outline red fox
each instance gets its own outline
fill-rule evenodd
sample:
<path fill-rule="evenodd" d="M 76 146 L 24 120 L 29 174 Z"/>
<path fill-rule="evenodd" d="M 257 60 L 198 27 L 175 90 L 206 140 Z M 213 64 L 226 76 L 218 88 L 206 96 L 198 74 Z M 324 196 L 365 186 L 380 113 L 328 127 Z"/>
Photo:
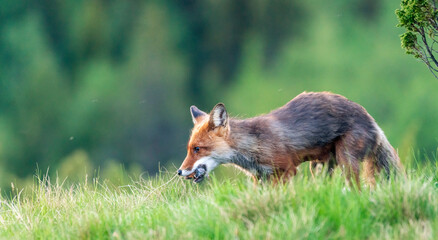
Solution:
<path fill-rule="evenodd" d="M 187 155 L 177 173 L 188 178 L 194 178 L 196 182 L 201 182 L 217 165 L 230 163 L 237 166 L 252 176 L 255 181 L 266 179 L 285 180 L 296 174 L 297 166 L 306 161 L 326 163 L 335 162 L 330 166 L 336 165 L 341 166 L 348 182 L 353 178 L 359 188 L 360 163 L 364 162 L 365 177 L 370 185 L 375 185 L 375 174 L 383 169 L 387 176 L 401 169 L 401 164 L 397 154 L 375 121 L 362 106 L 340 95 L 327 92 L 305 92 L 300 94 L 285 105 L 267 114 L 247 119 L 235 119 L 229 117 L 224 104 L 220 103 L 215 106 L 209 114 L 200 110 L 195 106 L 191 106 L 190 110 L 194 126 L 187 147 Z"/>

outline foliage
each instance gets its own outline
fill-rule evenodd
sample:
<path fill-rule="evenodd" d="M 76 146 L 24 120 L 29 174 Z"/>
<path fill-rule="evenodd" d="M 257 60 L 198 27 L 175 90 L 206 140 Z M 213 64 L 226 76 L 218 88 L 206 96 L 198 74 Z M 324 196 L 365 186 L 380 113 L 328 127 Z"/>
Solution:
<path fill-rule="evenodd" d="M 438 15 L 437 4 L 435 0 L 402 0 L 401 4 L 401 8 L 395 11 L 399 21 L 398 27 L 403 27 L 408 31 L 400 36 L 401 40 L 402 46 L 406 51 L 407 54 L 411 54 L 425 62 L 436 78 L 438 78 L 435 74 L 438 70 L 438 62 L 436 58 L 436 50 L 433 45 L 437 42 L 438 30 L 438 24 L 437 20 Z"/>
<path fill-rule="evenodd" d="M 200 0 L 132 1 L 73 0 L 55 1 L 1 0 L 0 15 L 0 187 L 3 193 L 13 184 L 22 186 L 32 182 L 32 175 L 36 166 L 42 169 L 50 168 L 50 176 L 72 180 L 101 173 L 119 179 L 116 169 L 126 169 L 137 176 L 142 172 L 154 175 L 160 166 L 178 166 L 184 157 L 185 147 L 191 123 L 188 107 L 193 104 L 207 111 L 218 102 L 224 102 L 233 116 L 247 117 L 267 112 L 282 105 L 301 92 L 327 90 L 342 94 L 364 106 L 377 121 L 393 145 L 400 148 L 401 156 L 414 147 L 430 155 L 436 152 L 438 137 L 436 102 L 438 95 L 425 94 L 438 87 L 438 81 L 431 81 L 426 69 L 401 53 L 394 37 L 399 34 L 392 11 L 398 3 L 393 1 L 361 0 L 329 2 L 325 1 L 239 0 L 209 1 Z"/>
<path fill-rule="evenodd" d="M 201 185 L 197 185 L 166 173 L 153 179 L 142 180 L 120 187 L 96 180 L 91 184 L 77 184 L 70 187 L 57 182 L 51 182 L 49 178 L 42 178 L 22 192 L 18 191 L 8 199 L 2 197 L 0 204 L 0 237 L 8 239 L 50 238 L 69 239 L 194 239 L 277 239 L 281 238 L 310 239 L 436 239 L 438 232 L 438 166 L 428 165 L 421 165 L 408 169 L 408 177 L 387 181 L 381 180 L 375 190 L 369 190 L 365 185 L 361 194 L 345 187 L 343 176 L 337 170 L 332 178 L 319 176 L 313 180 L 306 170 L 307 166 L 287 184 L 274 186 L 266 183 L 255 186 L 248 178 L 231 178 L 223 179 L 213 178 Z"/>

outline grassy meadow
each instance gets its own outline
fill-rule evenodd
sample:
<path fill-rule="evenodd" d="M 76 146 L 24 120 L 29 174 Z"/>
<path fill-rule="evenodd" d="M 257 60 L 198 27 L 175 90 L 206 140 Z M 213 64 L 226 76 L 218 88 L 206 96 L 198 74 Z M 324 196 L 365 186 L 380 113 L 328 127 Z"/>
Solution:
<path fill-rule="evenodd" d="M 381 179 L 375 189 L 371 190 L 364 185 L 361 193 L 347 188 L 341 172 L 338 168 L 332 177 L 323 176 L 311 177 L 306 164 L 301 165 L 299 174 L 286 184 L 274 186 L 269 183 L 263 183 L 256 186 L 244 175 L 228 167 L 221 167 L 218 174 L 212 176 L 201 184 L 193 184 L 176 176 L 171 172 L 162 172 L 160 176 L 139 180 L 133 180 L 130 185 L 116 186 L 104 180 L 93 179 L 86 183 L 70 185 L 49 177 L 35 178 L 35 183 L 22 190 L 15 189 L 9 197 L 2 197 L 0 205 L 0 238 L 5 239 L 181 239 L 396 239 L 436 239 L 438 235 L 438 167 L 429 160 L 429 164 L 407 164 L 407 179 L 392 179 L 388 181 Z"/>
<path fill-rule="evenodd" d="M 276 1 L 265 0 L 185 1 L 159 1 L 48 0 L 44 1 L 0 0 L 0 239 L 387 239 L 438 239 L 438 93 L 438 82 L 423 63 L 409 55 L 400 47 L 400 35 L 406 30 L 397 27 L 396 9 L 400 8 L 400 0 Z M 194 105 L 207 112 L 218 102 L 224 102 L 231 117 L 247 118 L 268 112 L 283 105 L 303 91 L 329 91 L 340 94 L 362 105 L 383 129 L 390 142 L 398 151 L 408 174 L 406 179 L 381 180 L 373 191 L 363 184 L 361 193 L 348 188 L 339 168 L 332 177 L 323 176 L 311 177 L 306 163 L 300 166 L 298 175 L 282 186 L 263 183 L 255 186 L 249 178 L 233 168 L 219 167 L 208 181 L 198 184 L 176 177 L 173 165 L 180 165 L 187 151 L 186 145 L 192 123 L 189 108 Z M 421 152 L 425 157 L 414 158 L 411 149 Z M 35 174 L 35 168 L 51 170 Z M 163 166 L 171 170 L 156 173 Z"/>

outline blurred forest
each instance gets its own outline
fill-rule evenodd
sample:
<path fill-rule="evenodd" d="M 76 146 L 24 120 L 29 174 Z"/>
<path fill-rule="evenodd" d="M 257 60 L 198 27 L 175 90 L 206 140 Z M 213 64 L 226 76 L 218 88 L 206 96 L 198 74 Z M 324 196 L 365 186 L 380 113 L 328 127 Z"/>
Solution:
<path fill-rule="evenodd" d="M 409 157 L 413 148 L 429 156 L 436 154 L 438 142 L 438 82 L 422 63 L 405 54 L 400 45 L 399 35 L 404 31 L 396 27 L 397 21 L 394 11 L 400 6 L 398 1 L 357 0 L 317 1 L 279 0 L 225 0 L 221 1 L 203 0 L 120 1 L 110 0 L 0 0 L 0 187 L 5 188 L 13 182 L 23 185 L 30 181 L 37 168 L 75 181 L 96 174 L 110 178 L 120 172 L 121 167 L 135 176 L 142 173 L 155 174 L 160 166 L 179 166 L 186 154 L 186 145 L 192 123 L 188 107 L 193 104 L 208 112 L 218 101 L 225 102 L 231 116 L 248 117 L 267 112 L 282 105 L 303 91 L 330 91 L 341 94 L 363 105 L 376 120 L 403 157 Z"/>

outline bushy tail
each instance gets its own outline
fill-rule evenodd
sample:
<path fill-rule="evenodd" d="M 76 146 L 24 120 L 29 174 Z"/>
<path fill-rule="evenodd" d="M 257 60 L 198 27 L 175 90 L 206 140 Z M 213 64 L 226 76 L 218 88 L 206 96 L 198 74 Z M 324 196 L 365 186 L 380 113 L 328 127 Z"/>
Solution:
<path fill-rule="evenodd" d="M 380 128 L 379 129 L 378 139 L 376 148 L 374 152 L 375 162 L 376 166 L 379 171 L 383 169 L 385 171 L 385 175 L 389 178 L 392 174 L 396 175 L 403 174 L 403 168 L 398 155 L 394 148 L 393 148 Z"/>

